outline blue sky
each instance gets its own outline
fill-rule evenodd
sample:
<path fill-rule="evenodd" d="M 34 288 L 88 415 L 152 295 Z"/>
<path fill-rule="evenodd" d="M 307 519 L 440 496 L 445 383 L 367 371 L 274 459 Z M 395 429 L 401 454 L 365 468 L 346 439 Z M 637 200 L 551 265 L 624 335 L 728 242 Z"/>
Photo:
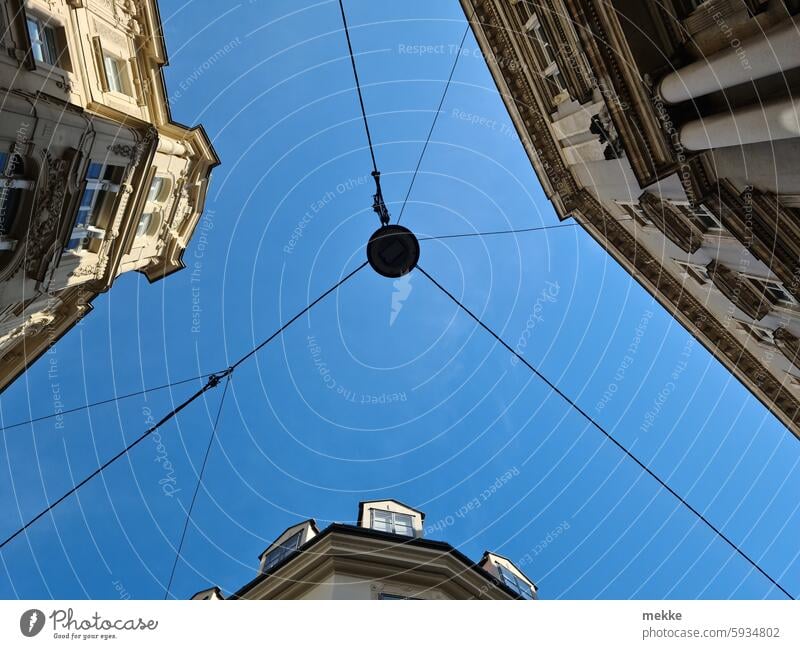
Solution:
<path fill-rule="evenodd" d="M 173 586 L 179 598 L 216 583 L 230 593 L 255 575 L 257 556 L 282 530 L 300 519 L 353 522 L 359 500 L 392 496 L 426 511 L 430 537 L 448 541 L 476 560 L 488 548 L 518 561 L 546 598 L 778 598 L 781 593 L 505 351 L 418 272 L 400 286 L 365 269 L 235 373 Z M 142 276 L 125 276 L 95 302 L 94 312 L 0 397 L 3 425 L 53 412 L 56 399 L 69 407 L 224 368 L 364 259 L 364 244 L 379 222 L 371 210 L 370 164 L 337 3 L 266 0 L 236 3 L 160 1 L 171 62 L 166 72 L 176 120 L 205 124 L 224 163 L 215 172 L 203 221 L 186 255 L 188 269 L 152 286 Z M 576 227 L 511 236 L 423 241 L 421 264 L 745 550 L 792 593 L 800 593 L 799 442 L 592 241 Z M 161 598 L 221 393 L 219 388 L 191 407 L 2 551 L 0 596 L 7 598 Z M 539 186 L 470 33 L 402 223 L 423 236 L 537 226 L 558 221 Z M 387 204 L 396 218 L 466 23 L 457 1 L 392 3 L 346 2 Z M 190 383 L 53 420 L 5 431 L 0 466 L 0 537 L 8 534 L 147 428 L 148 413 L 157 418 L 198 388 Z M 408 293 L 393 317 L 393 292 Z"/>

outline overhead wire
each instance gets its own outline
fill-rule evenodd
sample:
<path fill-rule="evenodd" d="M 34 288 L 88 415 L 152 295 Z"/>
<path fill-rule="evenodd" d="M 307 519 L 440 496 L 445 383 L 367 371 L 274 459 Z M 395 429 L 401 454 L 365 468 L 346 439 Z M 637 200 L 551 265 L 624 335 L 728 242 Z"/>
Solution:
<path fill-rule="evenodd" d="M 390 216 L 383 197 L 380 178 L 381 174 L 378 168 L 362 92 L 361 86 L 349 31 L 349 27 L 343 3 L 343 0 L 339 0 L 339 5 L 355 82 L 370 153 L 373 167 L 371 174 L 374 180 L 376 186 L 376 190 L 373 196 L 373 209 L 378 216 L 382 226 L 388 225 L 390 221 Z"/>
<path fill-rule="evenodd" d="M 693 514 L 704 523 L 763 576 L 791 600 L 796 599 L 777 580 L 772 577 L 757 563 L 725 534 L 679 494 L 620 442 L 598 422 L 532 364 L 506 342 L 503 338 L 487 325 L 465 305 L 433 277 L 421 267 L 416 268 L 482 328 L 521 362 L 576 411 L 598 430 L 620 450 L 686 507 Z"/>
<path fill-rule="evenodd" d="M 156 430 L 179 413 L 190 404 L 210 389 L 216 386 L 222 377 L 218 375 L 212 375 L 206 384 L 178 406 L 174 408 L 155 424 L 148 429 L 131 443 L 75 485 L 60 497 L 51 503 L 7 538 L 0 543 L 0 550 L 15 538 L 69 497 L 119 459 L 124 456 Z"/>
<path fill-rule="evenodd" d="M 416 179 L 436 125 L 460 58 L 463 47 L 470 29 L 470 24 L 471 18 L 468 18 L 466 27 L 462 37 L 446 83 L 422 149 L 401 207 L 400 213 L 397 220 L 397 224 L 399 224 L 403 216 L 405 208 L 409 199 Z"/>
<path fill-rule="evenodd" d="M 343 0 L 339 0 L 339 4 L 348 48 L 359 101 L 373 166 L 373 171 L 378 172 L 377 164 L 367 116 L 365 108 L 361 86 L 350 36 L 348 23 L 343 3 Z"/>
<path fill-rule="evenodd" d="M 200 487 L 202 483 L 206 467 L 212 446 L 216 437 L 218 426 L 226 396 L 230 385 L 231 377 L 230 372 L 226 378 L 225 384 L 209 439 L 198 475 L 198 477 L 192 497 L 186 515 L 183 527 L 168 581 L 167 585 L 165 589 L 164 600 L 168 599 L 170 594 L 178 563 L 181 556 L 187 532 Z"/>
<path fill-rule="evenodd" d="M 337 282 L 280 327 L 272 334 L 241 357 L 229 367 L 221 372 L 210 375 L 207 383 L 191 396 L 168 413 L 160 420 L 132 442 L 75 485 L 60 497 L 49 504 L 41 511 L 0 543 L 1 549 L 64 501 L 118 460 L 128 453 L 165 423 L 174 417 L 190 404 L 210 389 L 218 386 L 222 379 L 231 376 L 235 369 L 283 332 L 289 326 L 306 313 L 327 296 L 345 283 L 369 263 L 365 262 Z"/>
<path fill-rule="evenodd" d="M 582 224 L 576 221 L 569 223 L 565 223 L 527 228 L 506 230 L 482 232 L 466 233 L 432 236 L 426 236 L 418 237 L 418 241 L 436 240 L 457 238 L 476 237 L 480 237 L 509 234 L 516 234 L 564 228 L 575 227 Z M 632 221 L 635 219 L 629 218 L 622 219 L 612 219 L 616 222 L 621 222 Z"/>
<path fill-rule="evenodd" d="M 142 395 L 206 378 L 216 373 L 210 372 L 201 375 L 152 387 L 118 396 L 113 397 L 64 410 L 60 410 L 52 414 L 39 416 L 25 421 L 16 422 L 5 426 L 0 426 L 0 433 L 4 432 L 11 429 L 70 414 L 80 411 Z"/>

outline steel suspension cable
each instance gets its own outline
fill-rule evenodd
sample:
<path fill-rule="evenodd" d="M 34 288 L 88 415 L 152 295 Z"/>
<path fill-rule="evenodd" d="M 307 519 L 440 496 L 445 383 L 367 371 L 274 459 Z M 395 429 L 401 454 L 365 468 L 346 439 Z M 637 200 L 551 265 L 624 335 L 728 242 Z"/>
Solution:
<path fill-rule="evenodd" d="M 652 470 L 640 460 L 582 408 L 520 354 L 509 345 L 503 338 L 487 325 L 447 289 L 421 267 L 417 266 L 421 273 L 425 276 L 482 328 L 519 360 L 577 412 L 599 431 L 629 458 L 679 501 L 700 520 L 704 523 L 763 576 L 791 600 L 796 599 L 781 584 L 772 577 L 726 535 L 671 487 Z"/>
<path fill-rule="evenodd" d="M 373 170 L 371 173 L 377 188 L 373 197 L 373 209 L 379 217 L 382 226 L 388 225 L 390 220 L 390 216 L 383 197 L 380 179 L 381 174 L 378 169 L 372 140 L 361 87 L 347 21 L 343 0 L 339 0 L 339 5 L 347 43 L 352 68 L 359 100 L 360 106 L 372 162 Z"/>
<path fill-rule="evenodd" d="M 69 414 L 83 410 L 87 410 L 95 407 L 141 395 L 198 380 L 210 377 L 213 373 L 207 373 L 198 376 L 156 386 L 114 397 L 86 404 L 48 415 L 39 416 L 31 419 L 0 427 L 0 433 L 4 432 L 11 429 Z"/>
<path fill-rule="evenodd" d="M 339 5 L 351 62 L 354 77 L 367 138 L 374 172 L 378 172 L 375 154 L 366 112 L 358 73 L 349 32 L 349 28 L 343 3 L 343 0 L 339 0 Z"/>
<path fill-rule="evenodd" d="M 176 415 L 211 388 L 215 387 L 223 377 L 231 372 L 227 370 L 221 375 L 212 375 L 207 383 L 190 397 L 168 413 L 154 425 L 119 452 L 75 485 L 64 494 L 45 508 L 16 531 L 0 543 L 0 550 L 11 541 L 52 510 L 71 495 L 122 457 L 128 453 L 157 429 Z"/>
<path fill-rule="evenodd" d="M 245 361 L 255 354 L 280 334 L 293 323 L 326 297 L 341 286 L 366 266 L 369 264 L 366 260 L 358 267 L 349 273 L 340 280 L 285 323 L 276 331 L 231 365 L 230 369 L 234 370 Z"/>
<path fill-rule="evenodd" d="M 198 475 L 197 482 L 188 508 L 176 553 L 164 595 L 165 600 L 169 598 L 170 593 L 178 563 L 180 559 L 193 509 L 196 501 L 212 446 L 215 439 L 221 414 L 225 400 L 230 385 L 231 377 L 230 372 L 226 378 L 225 384 L 209 439 Z"/>
<path fill-rule="evenodd" d="M 577 222 L 550 225 L 518 229 L 484 232 L 464 233 L 458 234 L 418 237 L 419 241 L 448 239 L 455 238 L 478 237 L 507 234 L 515 234 L 539 231 L 565 228 L 578 226 L 583 224 Z M 621 222 L 632 221 L 635 219 L 629 218 L 622 219 L 612 219 L 616 222 Z"/>
<path fill-rule="evenodd" d="M 0 543 L 0 550 L 86 484 L 118 460 L 123 457 L 165 423 L 174 417 L 190 404 L 210 389 L 218 386 L 222 379 L 231 376 L 235 369 L 282 333 L 283 331 L 317 304 L 351 278 L 369 263 L 364 262 L 319 296 L 267 338 L 241 357 L 227 369 L 219 373 L 210 375 L 208 382 L 191 396 L 164 416 L 161 420 L 142 434 L 135 440 L 75 485 Z"/>
<path fill-rule="evenodd" d="M 409 199 L 417 176 L 440 114 L 457 66 L 459 61 L 464 44 L 470 29 L 471 17 L 467 19 L 467 25 L 458 47 L 452 67 L 429 130 L 414 171 L 398 217 L 397 222 L 399 225 L 407 203 Z M 473 15 L 475 10 L 473 7 Z"/>

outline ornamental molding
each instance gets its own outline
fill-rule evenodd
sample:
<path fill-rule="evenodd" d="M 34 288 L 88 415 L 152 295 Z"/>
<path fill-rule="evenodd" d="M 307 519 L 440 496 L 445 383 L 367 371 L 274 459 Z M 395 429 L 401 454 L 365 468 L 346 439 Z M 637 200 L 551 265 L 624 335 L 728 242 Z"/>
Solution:
<path fill-rule="evenodd" d="M 669 130 L 674 127 L 665 107 L 659 101 L 649 83 L 640 76 L 621 25 L 611 4 L 602 0 L 564 0 L 575 27 L 584 51 L 596 76 L 598 86 L 622 141 L 635 174 L 641 186 L 645 187 L 675 171 L 683 153 L 672 148 Z"/>
<path fill-rule="evenodd" d="M 559 195 L 567 210 L 572 208 L 572 198 L 579 189 L 574 177 L 564 163 L 560 149 L 550 131 L 550 121 L 539 109 L 533 90 L 522 66 L 518 64 L 516 54 L 507 29 L 503 26 L 502 19 L 495 2 L 486 2 L 475 6 L 475 13 L 485 37 L 492 47 L 493 56 L 486 59 L 490 66 L 494 64 L 501 73 L 507 84 L 516 110 L 524 124 L 530 144 L 535 150 L 536 156 L 553 188 Z"/>
<path fill-rule="evenodd" d="M 42 159 L 42 170 L 39 176 L 39 186 L 35 196 L 31 222 L 27 237 L 25 263 L 25 269 L 35 280 L 43 267 L 47 266 L 45 254 L 50 248 L 57 235 L 57 231 L 68 190 L 68 177 L 74 152 L 60 159 L 54 159 L 49 152 L 45 152 Z"/>
<path fill-rule="evenodd" d="M 588 190 L 581 190 L 578 209 L 599 235 L 599 241 L 610 252 L 615 253 L 635 269 L 634 276 L 654 287 L 656 292 L 668 302 L 668 308 L 675 317 L 682 316 L 701 333 L 710 351 L 718 357 L 723 357 L 745 385 L 752 386 L 761 393 L 762 399 L 771 410 L 780 412 L 796 426 L 789 428 L 797 436 L 797 426 L 800 422 L 800 403 L 783 383 L 770 373 L 754 355 L 694 297 L 688 293 L 682 283 L 663 270 L 663 265 L 635 240 L 629 231 L 609 214 Z"/>
<path fill-rule="evenodd" d="M 550 129 L 550 120 L 537 105 L 533 90 L 517 60 L 508 30 L 504 29 L 497 0 L 471 0 L 475 13 L 473 28 L 482 32 L 491 50 L 484 53 L 489 66 L 501 74 L 511 94 L 511 100 L 524 125 L 538 161 L 555 191 L 567 210 L 577 209 L 583 216 L 583 220 L 596 234 L 597 240 L 666 303 L 665 307 L 688 327 L 699 331 L 707 348 L 722 361 L 772 409 L 794 424 L 790 429 L 797 435 L 800 422 L 800 401 L 748 351 L 730 331 L 698 300 L 688 293 L 682 283 L 664 270 L 663 263 L 646 250 L 623 225 L 617 222 L 587 189 L 579 188 L 575 179 L 565 164 Z M 647 182 L 679 170 L 687 199 L 695 206 L 716 187 L 716 178 L 707 155 L 702 153 L 689 156 L 677 163 L 665 135 L 666 125 L 658 117 L 651 90 L 643 79 L 633 77 L 627 67 L 618 62 L 613 51 L 602 53 L 598 48 L 605 33 L 605 44 L 618 42 L 621 32 L 612 39 L 605 31 L 595 7 L 600 0 L 565 0 L 600 89 L 618 132 L 625 143 L 627 153 L 637 175 Z M 692 247 L 697 244 L 693 234 L 688 240 Z M 638 90 L 635 96 L 631 94 L 631 88 Z"/>
<path fill-rule="evenodd" d="M 721 222 L 752 255 L 764 263 L 783 284 L 787 291 L 800 301 L 800 225 L 792 214 L 770 192 L 762 192 L 749 187 L 740 193 L 731 182 L 724 178 L 719 180 L 716 190 L 705 197 L 703 201 Z"/>

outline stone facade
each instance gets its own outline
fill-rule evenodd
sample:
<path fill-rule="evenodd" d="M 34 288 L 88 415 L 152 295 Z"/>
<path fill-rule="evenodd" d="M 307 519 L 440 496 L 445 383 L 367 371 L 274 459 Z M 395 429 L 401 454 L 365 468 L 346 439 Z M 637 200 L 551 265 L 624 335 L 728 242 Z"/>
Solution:
<path fill-rule="evenodd" d="M 460 0 L 538 176 L 560 218 L 575 218 L 623 267 L 749 388 L 794 434 L 800 436 L 800 364 L 796 345 L 800 329 L 800 168 L 793 161 L 800 159 L 800 20 L 797 0 L 665 0 L 659 3 L 636 0 Z"/>
<path fill-rule="evenodd" d="M 91 309 L 92 299 L 109 288 L 120 273 L 137 270 L 153 282 L 183 267 L 182 256 L 202 212 L 211 171 L 219 162 L 203 127 L 188 128 L 171 119 L 162 70 L 167 61 L 157 4 L 149 0 L 2 0 L 0 7 L 0 251 L 0 390 L 9 384 Z"/>

